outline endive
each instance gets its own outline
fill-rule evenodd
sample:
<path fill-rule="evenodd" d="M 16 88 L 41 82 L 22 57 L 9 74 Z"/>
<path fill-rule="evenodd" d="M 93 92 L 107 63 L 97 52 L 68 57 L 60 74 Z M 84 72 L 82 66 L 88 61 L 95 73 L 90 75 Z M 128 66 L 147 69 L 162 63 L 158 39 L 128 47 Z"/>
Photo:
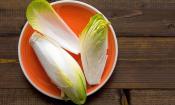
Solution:
<path fill-rule="evenodd" d="M 29 23 L 33 28 L 34 29 L 38 31 L 44 35 L 51 38 L 55 41 L 62 47 L 68 50 L 73 53 L 77 54 L 80 53 L 79 42 L 79 40 L 75 33 L 73 32 L 63 20 L 55 11 L 49 3 L 45 0 L 33 0 L 29 5 L 27 9 L 26 16 Z"/>
<path fill-rule="evenodd" d="M 78 104 L 82 104 L 85 102 L 86 98 L 86 83 L 85 78 L 78 63 L 74 60 L 72 56 L 70 55 L 63 49 L 54 43 L 53 40 L 46 37 L 36 32 L 34 32 L 30 39 L 30 43 L 33 49 L 45 71 L 51 80 L 56 86 L 62 90 L 67 97 L 75 103 Z"/>
<path fill-rule="evenodd" d="M 105 19 L 101 14 L 97 14 L 92 17 L 91 18 L 89 22 L 86 26 L 82 32 L 80 37 L 81 51 L 81 57 L 84 71 L 87 82 L 92 85 L 99 84 L 101 79 L 102 73 L 103 73 L 107 58 L 107 54 L 108 42 L 108 26 L 109 22 L 105 20 Z"/>

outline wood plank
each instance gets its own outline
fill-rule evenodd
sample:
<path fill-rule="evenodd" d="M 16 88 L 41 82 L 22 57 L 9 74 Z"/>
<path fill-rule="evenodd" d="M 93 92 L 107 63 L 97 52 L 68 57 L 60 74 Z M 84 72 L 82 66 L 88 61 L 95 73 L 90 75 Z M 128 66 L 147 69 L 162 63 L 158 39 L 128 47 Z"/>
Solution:
<path fill-rule="evenodd" d="M 173 0 L 167 0 L 169 1 L 161 0 L 147 0 L 141 1 L 135 0 L 129 1 L 131 0 L 80 0 L 94 6 L 107 16 L 113 25 L 116 32 L 119 33 L 119 36 L 175 36 L 175 13 L 174 15 L 175 7 L 175 1 Z M 8 2 L 4 1 L 3 0 L 0 4 L 0 34 L 1 36 L 10 35 L 8 36 L 15 35 L 19 35 L 24 24 L 26 20 L 25 16 L 25 12 L 26 8 L 30 1 L 31 0 L 8 0 Z M 50 0 L 53 1 L 55 0 Z"/>
<path fill-rule="evenodd" d="M 175 90 L 161 90 L 157 89 L 159 90 L 131 90 L 130 93 L 130 105 L 174 105 L 175 101 Z"/>
<path fill-rule="evenodd" d="M 18 43 L 19 37 L 0 37 L 0 59 L 3 58 L 18 59 L 18 51 L 17 53 L 18 47 Z M 12 36 L 14 36 L 13 34 Z"/>
<path fill-rule="evenodd" d="M 70 102 L 66 102 L 54 99 L 53 99 L 42 94 L 37 91 L 38 90 L 32 89 L 0 89 L 0 105 L 34 105 L 74 105 Z M 116 105 L 120 105 L 120 96 L 118 91 L 114 89 L 102 89 L 101 91 L 89 97 L 88 97 L 87 101 L 85 105 Z"/>
<path fill-rule="evenodd" d="M 24 74 L 23 74 L 21 69 L 19 63 L 1 63 L 0 66 L 0 73 L 1 71 L 0 78 L 0 89 L 3 88 L 32 88 L 32 87 L 29 83 L 24 76 Z"/>
<path fill-rule="evenodd" d="M 8 0 L 8 2 L 6 1 L 1 1 L 0 4 L 0 33 L 2 37 L 2 35 L 6 35 L 8 34 L 9 36 L 13 34 L 14 33 L 18 33 L 18 35 L 21 31 L 21 29 L 24 24 L 26 19 L 25 18 L 25 12 L 26 8 L 30 1 L 31 0 Z"/>
<path fill-rule="evenodd" d="M 119 35 L 126 36 L 168 36 L 174 36 L 175 34 L 175 16 L 174 12 L 175 8 L 175 1 L 173 0 L 167 0 L 169 1 L 161 0 L 131 0 L 133 1 L 127 0 L 82 0 L 82 1 L 92 5 L 101 11 L 104 15 L 108 17 L 114 27 L 115 31 L 119 33 Z"/>
<path fill-rule="evenodd" d="M 86 105 L 121 105 L 120 102 L 120 94 L 119 90 L 113 89 L 105 89 L 103 88 L 101 89 L 96 93 L 89 97 L 88 97 Z"/>
<path fill-rule="evenodd" d="M 126 37 L 124 38 L 119 38 L 119 59 L 114 73 L 111 79 L 112 82 L 111 87 L 130 88 L 174 88 L 175 84 L 175 82 L 173 82 L 175 73 L 174 69 L 175 65 L 174 66 L 175 60 L 174 50 L 175 48 L 175 38 L 173 37 Z"/>
<path fill-rule="evenodd" d="M 174 68 L 175 70 L 175 55 L 174 51 L 175 47 L 175 37 L 120 37 L 119 40 L 119 56 L 115 70 L 111 78 L 107 84 L 106 83 L 105 88 L 175 88 L 175 76 L 174 78 L 175 73 Z M 0 57 L 1 61 L 0 66 L 0 73 L 1 71 L 0 78 L 1 82 L 0 83 L 0 87 L 1 89 L 6 88 L 31 88 L 31 87 L 26 80 L 24 76 L 18 63 L 14 62 L 18 59 L 17 54 L 17 49 L 18 37 L 0 37 Z M 5 62 L 1 60 L 3 59 L 7 60 L 7 63 L 3 63 Z"/>

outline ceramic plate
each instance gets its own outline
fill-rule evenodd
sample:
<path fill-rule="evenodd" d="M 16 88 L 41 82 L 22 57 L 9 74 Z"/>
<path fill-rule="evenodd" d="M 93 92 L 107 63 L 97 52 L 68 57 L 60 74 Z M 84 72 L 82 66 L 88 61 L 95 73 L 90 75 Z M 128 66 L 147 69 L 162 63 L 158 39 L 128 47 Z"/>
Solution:
<path fill-rule="evenodd" d="M 28 23 L 26 23 L 21 33 L 18 48 L 18 54 L 21 67 L 24 74 L 30 83 L 39 91 L 44 94 L 53 98 L 60 99 L 60 90 L 53 84 L 52 84 L 39 62 L 34 52 L 29 44 L 29 39 L 31 35 L 34 31 Z M 75 33 L 79 36 L 83 29 L 85 27 L 89 20 L 91 16 L 92 16 L 96 13 L 102 13 L 98 11 L 98 10 L 91 6 L 85 3 L 78 1 L 56 1 L 58 2 L 51 3 L 51 4 L 56 11 L 70 27 Z M 110 25 L 109 29 L 108 38 L 108 53 L 107 51 L 108 57 L 107 62 L 99 85 L 91 86 L 88 85 L 87 90 L 87 94 L 90 95 L 92 94 L 101 88 L 107 81 L 111 75 L 114 69 L 116 62 L 118 54 L 118 46 L 115 33 L 111 25 Z M 76 60 L 81 66 L 81 64 L 80 55 L 75 55 L 71 54 Z"/>

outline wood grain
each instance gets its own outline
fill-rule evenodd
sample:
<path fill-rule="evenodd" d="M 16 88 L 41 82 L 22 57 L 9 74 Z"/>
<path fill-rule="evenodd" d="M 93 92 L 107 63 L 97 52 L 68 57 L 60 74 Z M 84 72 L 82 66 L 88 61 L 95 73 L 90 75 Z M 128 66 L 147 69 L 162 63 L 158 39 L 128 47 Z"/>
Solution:
<path fill-rule="evenodd" d="M 175 73 L 174 70 L 175 57 L 174 53 L 175 45 L 174 41 L 175 39 L 174 37 L 126 37 L 124 38 L 119 38 L 119 56 L 118 63 L 117 63 L 115 71 L 111 79 L 112 82 L 111 87 L 130 88 L 174 88 L 175 82 L 173 82 Z"/>
<path fill-rule="evenodd" d="M 175 16 L 174 12 L 175 8 L 175 1 L 173 0 L 166 0 L 168 1 L 162 0 L 114 0 L 81 0 L 87 3 L 92 5 L 98 9 L 108 17 L 114 27 L 115 31 L 119 33 L 119 35 L 126 36 L 174 36 L 175 34 Z"/>
<path fill-rule="evenodd" d="M 110 20 L 116 32 L 119 33 L 119 36 L 175 36 L 175 13 L 174 15 L 175 7 L 175 1 L 173 0 L 167 0 L 169 1 L 161 0 L 131 0 L 133 1 L 127 0 L 80 0 L 87 3 L 95 7 L 101 11 Z M 26 20 L 25 15 L 26 8 L 30 0 L 8 0 L 8 2 L 4 1 L 0 1 L 0 35 L 3 36 L 9 35 L 7 36 L 18 35 L 19 37 L 22 28 Z"/>
<path fill-rule="evenodd" d="M 15 35 L 12 33 L 16 33 L 16 35 L 20 35 L 19 34 L 21 31 L 22 27 L 24 24 L 26 19 L 25 18 L 25 14 L 26 8 L 28 4 L 31 1 L 29 0 L 8 0 L 8 3 L 6 0 L 2 0 L 0 3 L 0 32 L 1 36 L 3 36 L 10 35 L 8 36 Z"/>
<path fill-rule="evenodd" d="M 175 76 L 174 78 L 175 73 L 174 68 L 175 70 L 175 55 L 174 51 L 175 47 L 175 38 L 173 37 L 120 37 L 118 42 L 119 44 L 119 55 L 116 67 L 113 74 L 111 78 L 105 87 L 106 88 L 175 88 Z M 20 67 L 19 63 L 12 62 L 10 63 L 0 63 L 0 72 L 2 73 L 0 77 L 1 82 L 0 83 L 0 88 L 30 88 L 26 82 L 26 80 L 23 75 Z M 18 37 L 0 37 L 0 59 L 18 59 L 17 54 L 17 49 Z"/>
<path fill-rule="evenodd" d="M 18 59 L 18 51 L 17 53 L 18 47 L 18 43 L 19 37 L 10 37 L 12 36 L 9 37 L 8 38 L 8 34 L 7 37 L 0 37 L 0 59 Z M 15 35 L 11 35 L 13 36 Z"/>
<path fill-rule="evenodd" d="M 175 90 L 173 90 L 175 87 L 175 70 L 175 52 L 174 54 L 175 44 L 175 34 L 175 0 L 106 0 L 79 0 L 89 4 L 95 7 L 101 11 L 111 22 L 115 30 L 118 35 L 119 51 L 119 55 L 116 67 L 114 72 L 112 76 L 106 85 L 100 90 L 95 94 L 89 97 L 88 98 L 86 105 L 120 105 L 120 96 L 118 88 L 125 88 L 130 89 L 135 88 L 126 95 L 129 96 L 130 105 L 173 105 L 175 102 Z M 26 79 L 23 74 L 19 64 L 18 57 L 17 48 L 18 40 L 21 30 L 23 26 L 26 21 L 25 14 L 26 8 L 31 0 L 11 0 L 5 1 L 1 0 L 0 5 L 0 105 L 67 105 L 71 105 L 71 102 L 66 103 L 63 101 L 59 101 L 48 97 L 43 95 L 31 86 Z M 153 90 L 149 90 L 148 88 L 154 88 Z M 49 0 L 51 2 L 58 0 Z M 170 89 L 168 90 L 159 90 L 161 89 Z M 135 90 L 136 87 L 139 90 Z"/>
<path fill-rule="evenodd" d="M 36 90 L 34 89 L 0 89 L 0 105 L 74 105 L 74 104 L 70 102 L 66 102 L 50 98 L 42 94 Z M 87 103 L 84 105 L 120 105 L 120 99 L 119 92 L 117 90 L 113 89 L 103 89 L 99 92 L 98 92 L 92 96 L 88 97 Z"/>
<path fill-rule="evenodd" d="M 175 101 L 175 90 L 163 90 L 157 89 L 159 90 L 131 90 L 130 93 L 130 105 L 174 105 Z"/>

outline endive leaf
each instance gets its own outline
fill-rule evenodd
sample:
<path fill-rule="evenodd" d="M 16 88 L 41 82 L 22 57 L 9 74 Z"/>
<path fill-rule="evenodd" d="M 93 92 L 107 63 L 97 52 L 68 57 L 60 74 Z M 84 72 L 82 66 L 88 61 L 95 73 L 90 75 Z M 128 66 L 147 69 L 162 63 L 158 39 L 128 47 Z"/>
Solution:
<path fill-rule="evenodd" d="M 79 44 L 79 40 L 75 33 L 73 32 L 63 20 L 55 11 L 49 3 L 45 0 L 33 0 L 29 5 L 27 9 L 26 16 L 29 23 L 33 28 L 34 29 L 38 31 L 44 35 L 51 38 L 55 41 L 62 47 L 76 54 L 78 54 L 80 51 Z"/>
<path fill-rule="evenodd" d="M 53 83 L 64 92 L 67 97 L 75 103 L 78 104 L 82 104 L 85 102 L 86 98 L 86 85 L 85 78 L 81 69 L 79 65 L 74 59 L 71 55 L 70 55 L 63 49 L 59 46 L 52 42 L 53 40 L 47 37 L 36 32 L 34 32 L 30 39 L 30 43 L 33 49 L 45 71 Z"/>
<path fill-rule="evenodd" d="M 80 37 L 81 51 L 81 57 L 84 71 L 86 79 L 87 79 L 88 83 L 92 85 L 99 84 L 101 79 L 102 73 L 103 73 L 107 58 L 107 54 L 108 40 L 108 26 L 109 22 L 105 20 L 103 16 L 101 14 L 97 14 L 92 17 L 91 18 L 89 22 L 82 32 Z"/>

